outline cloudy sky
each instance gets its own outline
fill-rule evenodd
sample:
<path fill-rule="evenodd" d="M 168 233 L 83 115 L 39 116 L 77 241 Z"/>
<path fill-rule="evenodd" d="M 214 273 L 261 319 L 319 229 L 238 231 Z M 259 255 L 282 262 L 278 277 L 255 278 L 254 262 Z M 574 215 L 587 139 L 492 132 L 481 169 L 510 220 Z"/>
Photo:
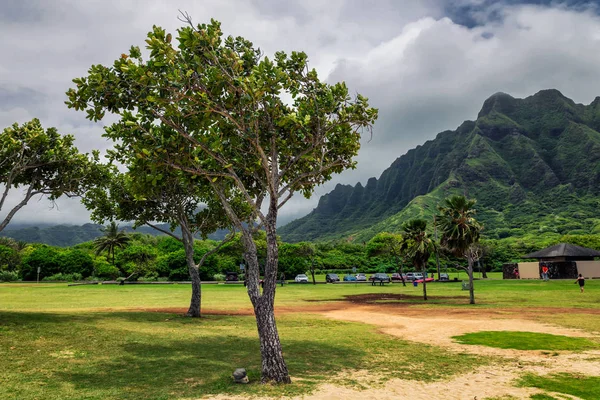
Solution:
<path fill-rule="evenodd" d="M 475 118 L 484 100 L 500 90 L 516 97 L 526 97 L 542 89 L 556 88 L 577 102 L 587 104 L 600 94 L 600 6 L 597 1 L 387 0 L 289 0 L 2 0 L 0 14 L 0 128 L 39 117 L 45 126 L 56 126 L 61 133 L 75 134 L 79 150 L 106 149 L 111 144 L 101 137 L 103 126 L 86 121 L 84 113 L 68 110 L 63 103 L 72 78 L 83 76 L 91 64 L 109 64 L 132 45 L 143 46 L 146 34 L 155 23 L 173 32 L 182 24 L 177 19 L 178 9 L 185 10 L 199 23 L 217 18 L 226 34 L 241 35 L 252 41 L 268 55 L 279 50 L 301 50 L 307 53 L 312 64 L 328 82 L 345 80 L 352 91 L 366 95 L 381 112 L 372 139 L 363 143 L 356 170 L 348 171 L 318 190 L 312 199 L 295 198 L 281 211 L 283 221 L 306 214 L 315 207 L 319 196 L 330 191 L 337 183 L 354 184 L 380 174 L 394 159 L 446 129 L 455 129 L 463 120 Z M 61 198 L 52 210 L 48 201 L 35 199 L 14 218 L 14 223 L 88 223 L 88 212 L 76 201 Z M 20 193 L 12 192 L 13 203 Z"/>

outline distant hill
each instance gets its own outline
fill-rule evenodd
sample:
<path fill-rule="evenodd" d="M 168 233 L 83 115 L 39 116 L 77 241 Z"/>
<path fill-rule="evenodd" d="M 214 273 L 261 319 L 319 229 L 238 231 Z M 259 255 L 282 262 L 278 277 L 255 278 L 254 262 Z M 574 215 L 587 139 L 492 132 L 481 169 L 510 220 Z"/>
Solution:
<path fill-rule="evenodd" d="M 280 228 L 278 233 L 287 241 L 344 239 L 364 242 L 382 231 L 399 231 L 403 222 L 415 216 L 431 218 L 441 200 L 452 193 L 463 193 L 478 200 L 478 217 L 485 225 L 485 235 L 490 238 L 521 236 L 528 233 L 600 233 L 600 96 L 589 105 L 576 104 L 556 90 L 545 90 L 524 99 L 517 99 L 503 93 L 495 94 L 485 101 L 476 121 L 467 121 L 455 130 L 440 132 L 434 140 L 428 141 L 396 159 L 378 178 L 370 178 L 366 185 L 339 185 L 331 192 L 321 197 L 317 207 L 309 214 Z"/>
<path fill-rule="evenodd" d="M 42 243 L 54 246 L 66 247 L 93 240 L 103 234 L 101 230 L 102 225 L 88 223 L 83 225 L 58 225 L 30 226 L 18 225 L 14 227 L 9 226 L 0 233 L 0 236 L 10 237 L 16 240 L 31 243 Z M 153 235 L 162 235 L 164 234 L 150 227 L 144 226 L 140 227 L 135 230 L 130 226 L 121 226 L 128 232 L 135 232 Z M 208 237 L 217 240 L 221 239 L 226 235 L 227 231 L 218 231 Z M 157 225 L 163 229 L 168 230 L 168 225 Z"/>

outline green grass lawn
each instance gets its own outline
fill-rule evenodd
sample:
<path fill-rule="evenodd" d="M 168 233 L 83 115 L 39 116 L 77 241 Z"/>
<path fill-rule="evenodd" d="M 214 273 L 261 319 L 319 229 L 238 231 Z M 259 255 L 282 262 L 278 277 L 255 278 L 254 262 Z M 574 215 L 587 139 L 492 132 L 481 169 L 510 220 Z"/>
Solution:
<path fill-rule="evenodd" d="M 335 285 L 288 285 L 277 288 L 276 307 L 294 308 L 303 312 L 280 315 L 278 322 L 285 357 L 294 380 L 292 385 L 282 387 L 254 384 L 246 386 L 233 385 L 230 374 L 237 367 L 246 367 L 252 381 L 257 382 L 260 372 L 260 359 L 255 322 L 252 316 L 228 315 L 209 315 L 199 320 L 183 318 L 175 313 L 144 311 L 153 308 L 187 308 L 191 291 L 188 285 L 68 286 L 64 284 L 0 284 L 0 399 L 156 399 L 193 398 L 212 393 L 279 396 L 306 393 L 325 380 L 348 385 L 360 385 L 352 377 L 352 370 L 368 371 L 380 380 L 373 384 L 383 384 L 391 377 L 420 380 L 447 379 L 454 374 L 465 373 L 481 365 L 498 362 L 494 359 L 444 351 L 432 346 L 418 345 L 382 334 L 374 327 L 366 324 L 331 321 L 310 313 L 312 306 L 343 300 L 347 296 L 374 293 L 387 293 L 408 295 L 398 305 L 428 309 L 441 308 L 533 310 L 537 307 L 573 308 L 562 324 L 578 327 L 579 322 L 591 331 L 600 331 L 598 315 L 580 315 L 575 311 L 600 308 L 600 281 L 589 281 L 584 295 L 569 281 L 512 281 L 490 280 L 476 282 L 477 306 L 468 306 L 468 293 L 461 290 L 460 283 L 436 283 L 427 285 L 431 300 L 426 303 L 420 300 L 421 288 L 396 284 L 381 287 L 361 284 Z M 226 311 L 250 310 L 251 306 L 243 285 L 204 285 L 203 290 L 203 306 L 205 310 Z M 543 311 L 542 315 L 551 318 L 565 314 Z"/>
<path fill-rule="evenodd" d="M 547 376 L 541 376 L 529 374 L 521 379 L 519 383 L 521 386 L 538 388 L 547 391 L 567 394 L 585 400 L 596 400 L 600 399 L 600 377 L 597 376 L 593 377 L 580 375 L 566 374 L 558 374 Z M 552 399 L 556 397 L 546 397 Z M 540 400 L 544 397 L 538 397 Z"/>
<path fill-rule="evenodd" d="M 390 376 L 408 379 L 431 380 L 465 372 L 490 361 L 476 356 L 441 352 L 434 347 L 414 344 L 377 333 L 375 328 L 364 324 L 329 321 L 310 314 L 293 314 L 280 317 L 278 322 L 284 353 L 295 384 L 278 387 L 257 384 L 260 377 L 260 356 L 254 318 L 249 316 L 214 316 L 193 320 L 172 314 L 131 312 L 53 313 L 13 312 L 0 312 L 0 399 L 166 399 L 222 393 L 269 395 L 299 394 L 311 389 L 317 383 L 334 378 L 343 384 L 354 384 L 351 378 L 338 378 L 341 371 L 366 370 L 377 375 L 383 384 Z M 230 375 L 236 367 L 247 367 L 253 385 L 233 385 Z"/>
<path fill-rule="evenodd" d="M 596 349 L 600 348 L 600 343 L 585 338 L 577 337 L 571 337 L 541 333 L 510 331 L 481 331 L 452 337 L 458 342 L 463 344 L 480 345 L 505 349 L 530 350 L 553 350 L 580 351 Z"/>
<path fill-rule="evenodd" d="M 0 310 L 34 310 L 55 311 L 101 309 L 176 307 L 184 308 L 189 305 L 190 285 L 96 285 L 68 287 L 62 284 L 10 283 L 0 285 Z M 529 308 L 534 307 L 567 308 L 600 308 L 600 280 L 591 280 L 586 283 L 586 292 L 581 294 L 578 287 L 570 280 L 561 280 L 546 282 L 535 280 L 483 280 L 475 282 L 476 308 Z M 316 302 L 338 301 L 347 296 L 371 293 L 387 293 L 406 294 L 410 296 L 405 302 L 424 307 L 473 307 L 468 304 L 468 292 L 461 290 L 461 282 L 435 283 L 427 284 L 430 301 L 424 302 L 418 298 L 422 293 L 422 286 L 414 287 L 408 284 L 404 288 L 400 282 L 382 286 L 375 286 L 359 283 L 318 285 L 306 284 L 289 284 L 277 289 L 276 304 L 281 306 L 308 307 Z M 216 310 L 237 310 L 241 308 L 252 308 L 243 285 L 203 285 L 203 307 Z"/>

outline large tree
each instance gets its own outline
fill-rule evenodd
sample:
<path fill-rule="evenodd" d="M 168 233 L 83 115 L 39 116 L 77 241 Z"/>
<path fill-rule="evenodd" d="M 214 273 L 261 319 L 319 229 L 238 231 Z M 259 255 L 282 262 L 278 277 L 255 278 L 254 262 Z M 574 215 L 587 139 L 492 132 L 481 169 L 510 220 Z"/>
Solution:
<path fill-rule="evenodd" d="M 69 107 L 86 111 L 90 120 L 101 120 L 107 112 L 120 116 L 118 121 L 106 128 L 106 136 L 114 140 L 117 154 L 135 154 L 160 168 L 167 166 L 182 171 L 208 183 L 232 224 L 242 235 L 248 292 L 256 316 L 262 359 L 262 382 L 291 382 L 284 359 L 274 316 L 274 306 L 278 261 L 276 226 L 279 211 L 297 191 L 309 198 L 316 186 L 329 180 L 334 174 L 355 166 L 354 158 L 359 150 L 361 134 L 365 128 L 369 131 L 377 116 L 377 110 L 369 107 L 367 99 L 359 95 L 351 97 L 345 83 L 328 84 L 320 81 L 315 70 L 309 70 L 306 54 L 277 52 L 271 60 L 245 38 L 223 37 L 219 22 L 194 25 L 186 15 L 187 25 L 179 29 L 176 40 L 160 27 L 154 27 L 146 40 L 149 58 L 145 61 L 139 48 L 133 47 L 110 67 L 95 65 L 90 68 L 88 76 L 74 80 L 76 88 L 68 90 Z M 267 242 L 263 291 L 259 286 L 259 264 L 254 234 L 258 225 L 265 230 Z M 250 216 L 240 215 L 230 203 L 240 196 L 251 211 Z"/>
<path fill-rule="evenodd" d="M 426 278 L 427 274 L 427 263 L 431 255 L 435 250 L 436 243 L 430 237 L 426 230 L 427 224 L 426 220 L 420 219 L 413 219 L 406 222 L 402 228 L 403 239 L 401 243 L 401 248 L 406 257 L 411 260 L 416 269 L 423 272 L 423 299 L 427 300 Z"/>
<path fill-rule="evenodd" d="M 474 262 L 478 259 L 480 250 L 477 246 L 482 228 L 482 226 L 475 218 L 476 210 L 473 208 L 477 201 L 473 199 L 468 199 L 462 195 L 455 195 L 446 199 L 439 209 L 441 215 L 437 217 L 436 221 L 441 232 L 440 244 L 454 254 L 467 259 L 467 271 L 469 278 L 469 282 L 470 304 L 475 304 L 473 280 L 473 270 Z"/>
<path fill-rule="evenodd" d="M 192 284 L 192 293 L 189 308 L 186 315 L 190 317 L 201 317 L 201 282 L 199 270 L 209 256 L 219 250 L 222 245 L 233 238 L 234 231 L 216 246 L 204 253 L 198 262 L 195 261 L 194 237 L 197 233 L 204 237 L 218 229 L 228 228 L 230 224 L 218 202 L 212 201 L 210 206 L 200 203 L 201 199 L 207 197 L 202 195 L 206 185 L 202 182 L 197 182 L 178 170 L 164 168 L 158 181 L 147 167 L 147 160 L 140 160 L 135 155 L 127 160 L 128 170 L 123 174 L 113 169 L 111 182 L 107 185 L 97 187 L 88 191 L 82 200 L 88 209 L 92 211 L 92 219 L 101 223 L 108 220 L 134 221 L 134 227 L 147 225 L 174 238 L 183 244 L 189 273 Z M 169 224 L 169 229 L 162 228 L 157 223 Z M 150 175 L 151 179 L 139 179 Z M 176 228 L 180 228 L 180 234 L 176 232 Z M 119 157 L 123 161 L 127 157 Z"/>
<path fill-rule="evenodd" d="M 44 129 L 38 119 L 34 119 L 22 125 L 15 124 L 3 130 L 0 136 L 0 185 L 3 189 L 0 199 L 0 212 L 5 211 L 6 202 L 12 189 L 20 189 L 23 193 L 17 203 L 9 210 L 0 221 L 0 232 L 4 229 L 19 210 L 23 207 L 34 197 L 39 195 L 46 196 L 52 201 L 63 195 L 71 197 L 80 195 L 91 185 L 97 184 L 98 180 L 103 178 L 104 170 L 98 162 L 99 157 L 97 151 L 91 155 L 79 153 L 78 149 L 74 146 L 74 137 L 70 135 L 60 135 L 55 128 Z"/>

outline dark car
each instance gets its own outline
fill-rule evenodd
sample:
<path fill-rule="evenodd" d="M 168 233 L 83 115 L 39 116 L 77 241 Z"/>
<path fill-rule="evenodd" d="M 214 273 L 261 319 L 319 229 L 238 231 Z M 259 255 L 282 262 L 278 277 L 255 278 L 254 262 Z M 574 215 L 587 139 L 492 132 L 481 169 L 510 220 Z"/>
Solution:
<path fill-rule="evenodd" d="M 383 273 L 376 273 L 370 277 L 370 281 L 371 280 L 373 285 L 375 285 L 376 282 L 379 282 L 382 286 L 383 284 L 384 283 L 390 283 L 391 281 L 390 277 L 387 274 Z"/>
<path fill-rule="evenodd" d="M 326 274 L 326 282 L 331 283 L 335 282 L 339 282 L 340 280 L 340 279 L 337 274 L 333 273 L 328 273 L 330 274 Z"/>
<path fill-rule="evenodd" d="M 225 280 L 227 281 L 231 281 L 233 282 L 238 281 L 238 274 L 239 273 L 235 272 L 228 271 L 227 273 L 226 271 L 226 276 Z"/>
<path fill-rule="evenodd" d="M 402 279 L 403 277 L 405 281 L 408 280 L 406 274 L 402 274 L 402 275 L 399 273 L 392 273 L 391 276 L 391 280 L 394 281 L 400 281 L 404 280 Z"/>

